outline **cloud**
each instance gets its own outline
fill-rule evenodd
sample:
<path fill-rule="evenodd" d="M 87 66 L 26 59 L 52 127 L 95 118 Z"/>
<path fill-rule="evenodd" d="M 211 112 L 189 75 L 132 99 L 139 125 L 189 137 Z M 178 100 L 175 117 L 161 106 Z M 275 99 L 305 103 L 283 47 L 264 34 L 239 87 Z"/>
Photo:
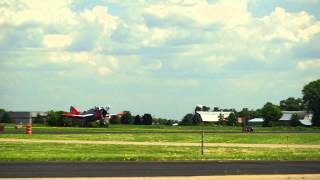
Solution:
<path fill-rule="evenodd" d="M 303 71 L 315 69 L 315 70 L 319 70 L 320 68 L 320 59 L 311 59 L 307 60 L 300 61 L 296 64 L 296 68 L 299 70 L 303 70 Z"/>
<path fill-rule="evenodd" d="M 43 39 L 43 44 L 50 48 L 63 48 L 69 46 L 71 44 L 72 40 L 69 36 L 65 35 L 51 34 L 49 35 L 45 35 Z"/>
<path fill-rule="evenodd" d="M 146 9 L 146 13 L 150 14 L 163 19 L 169 19 L 172 17 L 182 17 L 186 19 L 191 19 L 197 23 L 201 25 L 207 25 L 215 23 L 221 23 L 219 24 L 229 25 L 242 24 L 248 21 L 250 17 L 250 12 L 249 14 L 246 8 L 246 1 L 219 1 L 216 3 L 211 4 L 206 1 L 201 1 L 189 3 L 183 2 L 185 1 L 180 1 L 180 3 L 164 3 L 152 4 Z"/>
<path fill-rule="evenodd" d="M 162 67 L 163 66 L 161 61 L 158 60 L 154 62 L 146 65 L 142 67 L 144 68 L 142 69 L 149 71 L 153 71 L 160 70 Z"/>
<path fill-rule="evenodd" d="M 98 68 L 98 73 L 103 76 L 106 76 L 111 74 L 113 72 L 107 67 L 103 66 Z"/>

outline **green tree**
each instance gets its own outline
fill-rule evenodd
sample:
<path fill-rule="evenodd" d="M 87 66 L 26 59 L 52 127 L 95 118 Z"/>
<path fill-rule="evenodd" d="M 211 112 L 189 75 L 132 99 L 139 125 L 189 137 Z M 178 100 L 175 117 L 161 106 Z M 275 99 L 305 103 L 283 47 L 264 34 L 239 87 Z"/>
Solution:
<path fill-rule="evenodd" d="M 185 115 L 180 123 L 182 125 L 192 125 L 193 123 L 193 117 L 194 115 L 190 113 L 189 113 Z"/>
<path fill-rule="evenodd" d="M 237 121 L 235 114 L 233 113 L 231 113 L 227 119 L 227 125 L 231 126 L 235 126 L 236 124 L 236 119 Z"/>
<path fill-rule="evenodd" d="M 59 118 L 58 116 L 59 116 L 56 112 L 51 110 L 51 111 L 48 112 L 47 119 L 48 119 L 47 122 L 49 126 L 57 126 L 57 122 Z"/>
<path fill-rule="evenodd" d="M 142 122 L 140 115 L 136 115 L 134 119 L 134 124 L 136 125 L 140 125 Z"/>
<path fill-rule="evenodd" d="M 221 112 L 218 117 L 218 124 L 222 125 L 226 125 L 226 120 L 225 122 L 224 116 Z"/>
<path fill-rule="evenodd" d="M 280 106 L 281 110 L 286 111 L 303 111 L 304 109 L 303 100 L 300 98 L 295 99 L 294 97 L 290 97 L 285 100 L 280 101 Z"/>
<path fill-rule="evenodd" d="M 300 124 L 300 120 L 299 122 L 300 118 L 299 115 L 295 113 L 291 116 L 290 123 L 290 125 L 294 127 L 301 125 Z"/>
<path fill-rule="evenodd" d="M 152 114 L 147 114 L 147 113 L 143 115 L 142 118 L 142 124 L 147 125 L 152 125 L 153 121 L 153 119 L 151 115 Z"/>
<path fill-rule="evenodd" d="M 133 118 L 130 112 L 131 111 L 124 111 L 124 115 L 120 118 L 120 120 L 122 124 L 132 124 L 133 120 Z"/>
<path fill-rule="evenodd" d="M 314 126 L 320 126 L 320 79 L 313 81 L 304 86 L 303 91 L 302 89 L 303 96 L 303 100 L 306 107 L 309 112 L 310 110 L 313 114 L 312 123 Z"/>
<path fill-rule="evenodd" d="M 1 120 L 0 118 L 0 123 L 11 123 L 12 121 L 12 120 L 8 112 L 4 109 L 0 109 L 0 113 L 2 116 L 1 118 L 0 116 Z"/>
<path fill-rule="evenodd" d="M 201 123 L 202 121 L 200 114 L 196 113 L 193 115 L 192 122 L 192 124 L 197 125 Z"/>
<path fill-rule="evenodd" d="M 263 126 L 274 126 L 281 117 L 282 115 L 282 113 L 279 107 L 269 102 L 267 102 L 263 107 L 261 111 L 263 119 L 264 119 Z"/>

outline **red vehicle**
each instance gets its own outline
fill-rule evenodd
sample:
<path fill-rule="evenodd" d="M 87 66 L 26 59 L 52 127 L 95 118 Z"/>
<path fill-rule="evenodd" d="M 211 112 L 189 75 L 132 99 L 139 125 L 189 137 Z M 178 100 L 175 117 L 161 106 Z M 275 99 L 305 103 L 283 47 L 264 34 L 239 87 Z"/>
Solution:
<path fill-rule="evenodd" d="M 243 127 L 242 132 L 247 133 L 253 132 L 253 128 L 249 126 L 245 126 L 247 127 Z"/>

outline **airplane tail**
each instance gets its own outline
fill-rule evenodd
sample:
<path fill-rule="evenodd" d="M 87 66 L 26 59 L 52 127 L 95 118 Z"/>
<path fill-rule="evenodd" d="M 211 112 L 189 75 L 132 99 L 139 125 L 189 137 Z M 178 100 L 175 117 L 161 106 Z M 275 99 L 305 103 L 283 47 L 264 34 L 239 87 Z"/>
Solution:
<path fill-rule="evenodd" d="M 80 111 L 75 108 L 76 107 L 71 106 L 70 108 L 70 112 L 71 114 L 80 115 Z"/>

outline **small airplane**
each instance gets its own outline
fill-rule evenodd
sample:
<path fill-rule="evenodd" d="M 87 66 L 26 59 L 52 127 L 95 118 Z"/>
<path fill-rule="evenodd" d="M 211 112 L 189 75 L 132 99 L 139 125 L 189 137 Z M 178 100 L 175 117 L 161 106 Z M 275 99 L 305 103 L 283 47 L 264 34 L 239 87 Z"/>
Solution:
<path fill-rule="evenodd" d="M 73 122 L 81 122 L 82 120 L 82 126 L 86 127 L 89 126 L 90 126 L 90 122 L 95 122 L 93 121 L 100 122 L 100 127 L 108 127 L 108 120 L 114 115 L 123 115 L 123 112 L 116 114 L 112 114 L 108 113 L 108 111 L 110 108 L 110 106 L 105 107 L 107 108 L 101 107 L 95 107 L 90 109 L 86 111 L 81 112 L 77 109 L 75 107 L 71 106 L 70 109 L 70 111 L 71 112 L 62 114 L 62 116 L 68 118 L 72 118 Z"/>

